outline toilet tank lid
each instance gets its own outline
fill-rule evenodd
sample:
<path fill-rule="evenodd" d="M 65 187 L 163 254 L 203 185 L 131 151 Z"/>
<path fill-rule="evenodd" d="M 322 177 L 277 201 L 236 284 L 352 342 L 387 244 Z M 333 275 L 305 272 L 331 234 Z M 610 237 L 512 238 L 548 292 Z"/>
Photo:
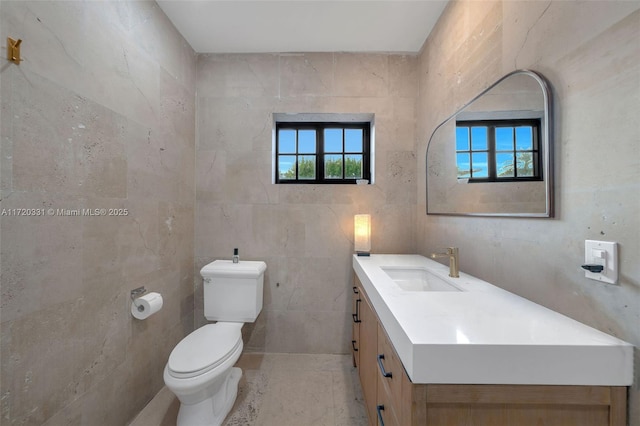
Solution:
<path fill-rule="evenodd" d="M 237 263 L 234 263 L 230 260 L 217 260 L 204 266 L 201 270 L 201 274 L 203 278 L 225 277 L 246 278 L 256 278 L 263 274 L 266 269 L 266 263 L 262 261 L 241 261 Z"/>

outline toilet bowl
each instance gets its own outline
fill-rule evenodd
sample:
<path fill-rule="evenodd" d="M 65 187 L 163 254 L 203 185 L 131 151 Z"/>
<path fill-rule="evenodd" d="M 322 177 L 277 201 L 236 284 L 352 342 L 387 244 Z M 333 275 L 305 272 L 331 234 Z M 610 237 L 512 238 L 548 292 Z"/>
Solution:
<path fill-rule="evenodd" d="M 164 381 L 168 388 L 177 396 L 181 403 L 177 423 L 180 426 L 220 425 L 234 404 L 237 393 L 237 386 L 242 374 L 240 368 L 232 368 L 240 356 L 243 348 L 241 333 L 242 323 L 229 323 L 219 322 L 201 327 L 182 340 L 173 350 L 164 371 Z"/>
<path fill-rule="evenodd" d="M 263 262 L 241 262 L 233 265 L 230 261 L 217 260 L 202 268 L 201 273 L 204 279 L 204 312 L 207 319 L 217 323 L 204 325 L 187 336 L 174 348 L 165 367 L 163 376 L 166 386 L 179 398 L 180 406 L 176 426 L 220 426 L 233 406 L 237 395 L 238 383 L 242 375 L 241 369 L 234 366 L 242 353 L 243 345 L 241 330 L 244 322 L 254 322 L 262 308 L 263 277 L 267 265 Z"/>

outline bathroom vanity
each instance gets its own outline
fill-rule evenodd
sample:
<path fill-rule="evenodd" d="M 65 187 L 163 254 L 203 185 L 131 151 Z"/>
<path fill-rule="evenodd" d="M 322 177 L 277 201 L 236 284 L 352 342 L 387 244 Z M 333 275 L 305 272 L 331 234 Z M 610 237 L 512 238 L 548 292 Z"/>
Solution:
<path fill-rule="evenodd" d="M 626 426 L 627 386 L 631 385 L 633 372 L 632 345 L 464 273 L 458 278 L 448 278 L 449 268 L 419 255 L 372 255 L 368 257 L 353 256 L 354 279 L 353 294 L 353 360 L 358 369 L 370 423 L 379 425 L 492 426 L 508 425 L 583 426 Z"/>

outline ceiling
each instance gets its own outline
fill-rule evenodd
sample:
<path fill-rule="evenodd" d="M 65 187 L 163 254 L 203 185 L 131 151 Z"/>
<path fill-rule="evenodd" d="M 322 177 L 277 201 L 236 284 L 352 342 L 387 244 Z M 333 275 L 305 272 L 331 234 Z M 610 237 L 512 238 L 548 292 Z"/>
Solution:
<path fill-rule="evenodd" d="M 195 51 L 199 53 L 317 52 L 418 52 L 445 7 L 447 0 L 352 0 L 348 1 L 328 0 L 157 0 L 158 4 Z"/>

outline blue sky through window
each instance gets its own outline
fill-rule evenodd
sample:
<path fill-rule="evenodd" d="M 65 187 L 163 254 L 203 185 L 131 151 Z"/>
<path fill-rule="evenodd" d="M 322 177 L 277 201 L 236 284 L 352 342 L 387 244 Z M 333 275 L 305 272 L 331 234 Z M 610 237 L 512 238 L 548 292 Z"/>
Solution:
<path fill-rule="evenodd" d="M 345 152 L 363 152 L 363 133 L 362 129 L 345 129 Z"/>
<path fill-rule="evenodd" d="M 296 147 L 296 130 L 279 130 L 279 153 L 295 153 Z"/>
<path fill-rule="evenodd" d="M 302 153 L 306 154 L 311 153 L 316 153 L 316 130 L 299 130 L 298 135 L 298 153 Z"/>
<path fill-rule="evenodd" d="M 342 129 L 338 128 L 339 129 L 324 129 L 324 152 L 342 152 L 343 148 L 342 145 L 342 133 L 343 133 Z"/>
<path fill-rule="evenodd" d="M 531 126 L 522 126 L 520 127 L 516 127 L 516 150 L 533 150 L 533 130 Z"/>
<path fill-rule="evenodd" d="M 496 151 L 513 151 L 513 127 L 499 127 L 495 129 L 496 145 Z"/>

